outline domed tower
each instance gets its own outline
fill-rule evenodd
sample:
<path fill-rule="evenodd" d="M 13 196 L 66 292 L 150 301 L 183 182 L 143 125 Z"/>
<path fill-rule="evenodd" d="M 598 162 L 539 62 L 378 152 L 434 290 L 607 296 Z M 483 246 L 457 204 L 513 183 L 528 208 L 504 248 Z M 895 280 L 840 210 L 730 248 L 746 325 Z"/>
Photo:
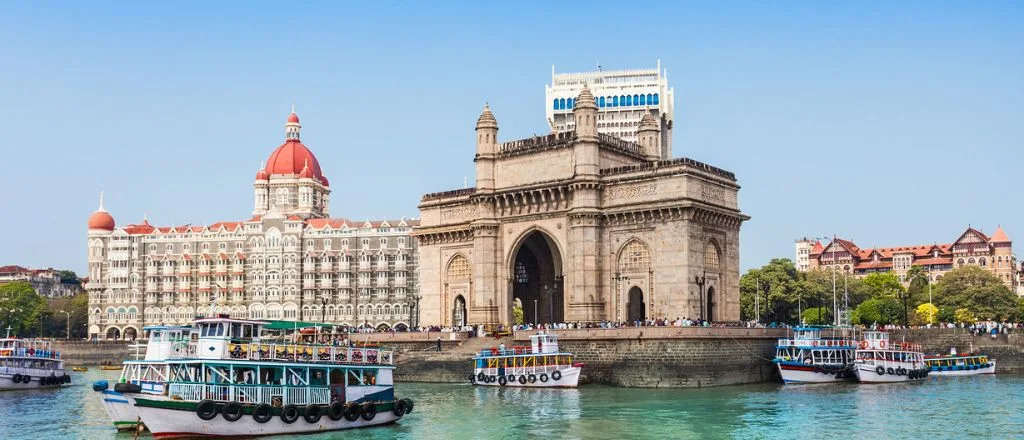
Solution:
<path fill-rule="evenodd" d="M 89 217 L 87 225 L 90 235 L 96 234 L 103 235 L 107 235 L 115 229 L 116 225 L 114 218 L 105 210 L 104 205 L 103 192 L 100 193 L 99 205 L 98 209 Z"/>
<path fill-rule="evenodd" d="M 88 219 L 87 225 L 88 229 L 88 262 L 89 276 L 91 280 L 89 286 L 102 286 L 103 273 L 103 267 L 106 257 L 110 237 L 116 226 L 114 218 L 105 210 L 104 206 L 103 193 L 100 192 L 99 207 Z"/>
<path fill-rule="evenodd" d="M 286 137 L 285 142 L 270 155 L 264 168 L 258 172 L 254 183 L 255 201 L 254 215 L 264 215 L 271 214 L 283 216 L 297 215 L 304 218 L 318 218 L 327 216 L 329 195 L 328 181 L 322 172 L 315 155 L 301 142 L 300 135 L 301 125 L 294 111 L 288 117 L 285 125 Z"/>
<path fill-rule="evenodd" d="M 576 99 L 573 111 L 575 123 L 575 130 L 576 140 L 574 144 L 575 173 L 579 176 L 598 176 L 600 167 L 599 150 L 599 141 L 597 127 L 598 107 L 591 92 L 585 84 L 582 90 Z"/>
<path fill-rule="evenodd" d="M 660 127 L 658 122 L 651 113 L 646 112 L 640 121 L 637 134 L 638 142 L 641 147 L 642 152 L 646 160 L 651 161 L 656 161 L 660 159 Z"/>
<path fill-rule="evenodd" d="M 497 145 L 498 124 L 488 105 L 486 105 L 478 119 L 475 130 L 477 135 L 475 163 L 476 161 L 476 187 L 478 191 L 482 191 L 493 190 L 495 186 L 494 177 L 494 164 L 497 153 Z"/>

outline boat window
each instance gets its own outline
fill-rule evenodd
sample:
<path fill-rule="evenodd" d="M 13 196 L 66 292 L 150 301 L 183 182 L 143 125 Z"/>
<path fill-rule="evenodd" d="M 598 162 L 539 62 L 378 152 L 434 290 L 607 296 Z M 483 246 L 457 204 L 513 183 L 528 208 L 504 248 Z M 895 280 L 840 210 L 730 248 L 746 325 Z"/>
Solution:
<path fill-rule="evenodd" d="M 348 370 L 347 381 L 347 386 L 357 386 L 362 384 L 362 370 L 358 369 L 352 369 Z"/>
<path fill-rule="evenodd" d="M 226 332 L 225 325 L 224 323 L 218 323 L 216 336 L 224 336 Z"/>
<path fill-rule="evenodd" d="M 253 337 L 252 332 L 252 325 L 242 325 L 242 337 L 245 338 L 251 338 Z"/>

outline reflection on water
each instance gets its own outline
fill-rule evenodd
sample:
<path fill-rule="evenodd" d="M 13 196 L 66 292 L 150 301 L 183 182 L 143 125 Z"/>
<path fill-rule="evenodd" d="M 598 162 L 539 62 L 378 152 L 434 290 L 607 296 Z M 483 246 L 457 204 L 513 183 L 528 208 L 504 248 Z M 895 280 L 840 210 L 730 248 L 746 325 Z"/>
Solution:
<path fill-rule="evenodd" d="M 528 438 L 555 439 L 732 439 L 849 438 L 854 432 L 858 438 L 1024 438 L 1024 378 L 1008 376 L 936 379 L 923 383 L 879 385 L 829 384 L 801 387 L 770 384 L 703 389 L 628 389 L 589 385 L 575 390 L 474 387 L 467 384 L 399 384 L 396 394 L 416 400 L 415 412 L 398 423 L 387 427 L 283 438 L 294 440 L 359 439 L 509 439 Z M 97 439 L 128 440 L 135 434 L 115 434 L 89 384 L 99 378 L 116 379 L 118 372 L 96 370 L 72 375 L 75 385 L 55 392 L 0 392 L 0 439 Z"/>

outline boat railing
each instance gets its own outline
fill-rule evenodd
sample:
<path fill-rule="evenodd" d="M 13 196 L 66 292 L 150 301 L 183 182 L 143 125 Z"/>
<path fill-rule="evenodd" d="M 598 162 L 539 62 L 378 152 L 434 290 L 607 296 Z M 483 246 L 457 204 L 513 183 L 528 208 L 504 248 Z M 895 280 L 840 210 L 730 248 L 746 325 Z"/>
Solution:
<path fill-rule="evenodd" d="M 246 343 L 234 344 L 229 345 L 227 354 L 230 359 L 247 360 L 300 362 L 393 365 L 393 351 L 376 348 L 364 348 L 290 344 L 272 344 Z"/>
<path fill-rule="evenodd" d="M 168 392 L 169 397 L 174 400 L 195 401 L 207 400 L 256 404 L 265 403 L 270 405 L 279 406 L 290 404 L 303 405 L 315 404 L 324 405 L 331 403 L 331 390 L 327 387 L 268 385 L 236 384 L 226 384 L 222 385 L 195 383 L 171 383 Z"/>
<path fill-rule="evenodd" d="M 902 351 L 923 353 L 922 347 L 920 344 L 904 342 L 897 342 L 873 340 L 863 340 L 859 347 L 863 350 L 877 350 L 898 351 Z"/>
<path fill-rule="evenodd" d="M 538 375 L 542 373 L 546 373 L 549 374 L 555 371 L 570 367 L 570 365 L 566 365 L 551 365 L 508 367 L 490 367 L 480 368 L 479 370 L 488 376 L 494 376 L 498 375 L 500 369 L 503 369 L 505 375 L 523 375 L 534 374 Z"/>
<path fill-rule="evenodd" d="M 29 367 L 0 367 L 0 374 L 12 375 L 15 374 L 28 375 L 34 377 L 48 377 L 52 375 L 57 375 L 57 372 L 62 370 L 48 369 L 44 369 Z"/>
<path fill-rule="evenodd" d="M 794 339 L 784 338 L 782 339 L 778 339 L 777 345 L 780 347 L 800 347 L 823 348 L 855 348 L 858 343 L 856 340 L 850 339 Z"/>

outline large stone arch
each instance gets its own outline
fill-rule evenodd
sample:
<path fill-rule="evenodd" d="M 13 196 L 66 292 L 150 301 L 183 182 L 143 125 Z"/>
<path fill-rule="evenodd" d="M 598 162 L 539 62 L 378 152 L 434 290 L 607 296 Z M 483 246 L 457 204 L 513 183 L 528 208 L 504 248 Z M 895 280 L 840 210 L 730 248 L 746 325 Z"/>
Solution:
<path fill-rule="evenodd" d="M 542 228 L 536 226 L 527 229 L 518 236 L 506 257 L 506 276 L 509 281 L 508 290 L 505 301 L 510 314 L 505 318 L 506 322 L 511 322 L 513 305 L 518 300 L 522 307 L 524 321 L 536 324 L 541 323 L 556 323 L 563 322 L 565 318 L 563 250 L 554 235 Z"/>
<path fill-rule="evenodd" d="M 653 277 L 654 255 L 646 242 L 636 237 L 632 237 L 624 241 L 615 252 L 614 272 L 610 275 L 615 296 L 611 298 L 617 310 L 613 310 L 615 319 L 631 322 L 638 316 L 645 316 L 653 315 L 653 293 L 651 282 Z M 635 309 L 638 305 L 631 298 L 635 288 L 641 292 L 641 301 L 643 310 L 639 312 Z"/>
<path fill-rule="evenodd" d="M 445 313 L 442 318 L 445 325 L 454 325 L 455 307 L 464 307 L 463 313 L 467 313 L 471 307 L 470 298 L 472 297 L 473 263 L 463 252 L 457 252 L 450 257 L 445 264 L 443 276 L 444 284 L 443 310 L 447 310 L 450 313 Z M 462 305 L 456 305 L 456 299 L 462 297 Z"/>
<path fill-rule="evenodd" d="M 719 297 L 720 285 L 724 268 L 723 264 L 721 247 L 716 239 L 712 238 L 706 241 L 703 249 L 704 261 L 705 290 L 703 300 L 701 305 L 702 309 L 702 318 L 711 321 L 715 321 L 719 317 L 720 313 L 716 313 L 719 306 L 724 305 Z"/>

